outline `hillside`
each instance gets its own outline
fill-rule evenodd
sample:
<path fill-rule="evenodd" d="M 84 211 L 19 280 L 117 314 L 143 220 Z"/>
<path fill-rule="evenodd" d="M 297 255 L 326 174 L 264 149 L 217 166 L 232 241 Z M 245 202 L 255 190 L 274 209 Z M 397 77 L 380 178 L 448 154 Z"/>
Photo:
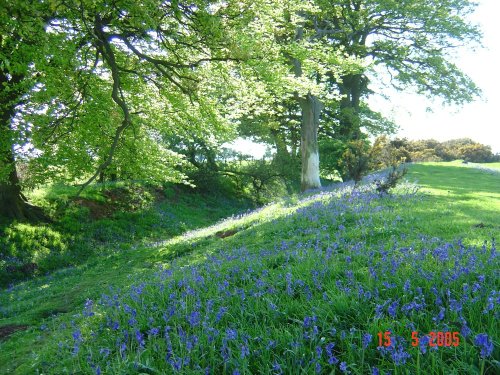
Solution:
<path fill-rule="evenodd" d="M 0 341 L 0 373 L 30 374 L 38 371 L 45 374 L 79 373 L 84 374 L 243 373 L 354 373 L 494 373 L 500 371 L 499 358 L 499 259 L 494 240 L 500 233 L 500 175 L 454 163 L 411 164 L 408 180 L 389 195 L 377 195 L 369 182 L 355 190 L 348 184 L 334 185 L 318 193 L 284 200 L 194 231 L 91 258 L 89 262 L 0 291 L 0 329 L 20 330 Z"/>

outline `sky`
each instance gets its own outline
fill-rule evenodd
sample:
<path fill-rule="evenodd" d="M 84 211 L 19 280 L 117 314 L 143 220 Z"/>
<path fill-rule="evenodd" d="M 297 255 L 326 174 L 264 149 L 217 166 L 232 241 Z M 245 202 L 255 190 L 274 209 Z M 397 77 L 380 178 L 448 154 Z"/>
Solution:
<path fill-rule="evenodd" d="M 399 127 L 396 137 L 405 137 L 411 140 L 434 138 L 439 141 L 460 138 L 470 138 L 483 144 L 491 146 L 493 153 L 500 153 L 500 122 L 499 118 L 500 102 L 500 74 L 498 70 L 500 63 L 500 0 L 479 0 L 476 10 L 471 16 L 471 21 L 480 25 L 483 35 L 483 48 L 477 48 L 475 51 L 469 48 L 461 48 L 457 53 L 454 61 L 465 73 L 469 75 L 482 91 L 482 97 L 473 102 L 461 106 L 443 107 L 440 103 L 415 94 L 398 92 L 387 89 L 384 94 L 390 96 L 388 101 L 376 96 L 371 97 L 369 102 L 373 109 L 381 112 L 386 116 L 394 120 Z M 232 146 L 239 151 L 261 157 L 265 151 L 265 147 L 246 140 L 239 140 Z"/>
<path fill-rule="evenodd" d="M 500 152 L 500 122 L 499 118 L 500 102 L 500 75 L 498 71 L 500 64 L 500 22 L 498 18 L 500 14 L 500 0 L 478 0 L 479 4 L 471 18 L 472 21 L 479 24 L 483 33 L 483 47 L 473 51 L 468 48 L 460 49 L 454 61 L 482 90 L 482 98 L 462 106 L 444 107 L 438 102 L 427 99 L 419 95 L 400 93 L 393 91 L 386 92 L 390 98 L 390 103 L 374 96 L 369 102 L 372 106 L 394 120 L 400 127 L 397 136 L 415 140 L 433 138 L 439 141 L 458 138 L 469 138 L 492 147 L 493 152 Z"/>

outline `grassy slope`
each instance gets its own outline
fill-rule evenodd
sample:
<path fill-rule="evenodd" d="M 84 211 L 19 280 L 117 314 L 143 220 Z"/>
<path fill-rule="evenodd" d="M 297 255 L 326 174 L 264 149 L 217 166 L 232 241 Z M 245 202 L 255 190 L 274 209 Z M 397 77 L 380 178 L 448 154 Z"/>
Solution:
<path fill-rule="evenodd" d="M 0 292 L 2 311 L 0 326 L 8 324 L 27 324 L 33 327 L 27 331 L 17 333 L 8 340 L 0 344 L 0 373 L 33 373 L 32 363 L 55 373 L 63 370 L 53 363 L 47 364 L 40 360 L 55 359 L 54 349 L 49 349 L 58 340 L 63 340 L 65 333 L 57 328 L 62 324 L 68 325 L 74 314 L 82 310 L 83 303 L 87 298 L 96 299 L 109 285 L 125 289 L 130 285 L 142 279 L 148 280 L 157 264 L 169 265 L 181 255 L 187 255 L 174 263 L 183 264 L 203 264 L 208 254 L 218 254 L 220 250 L 246 247 L 252 254 L 262 249 L 279 246 L 282 242 L 306 242 L 314 239 L 318 228 L 314 217 L 302 217 L 298 214 L 289 215 L 298 209 L 294 200 L 269 206 L 253 214 L 223 222 L 218 225 L 152 246 L 142 246 L 93 260 L 83 266 L 57 272 L 50 276 L 18 285 L 13 290 Z M 411 166 L 409 180 L 416 179 L 428 194 L 414 202 L 409 200 L 395 201 L 381 199 L 380 204 L 388 209 L 367 225 L 356 227 L 353 221 L 358 219 L 350 210 L 344 217 L 339 214 L 346 228 L 342 238 L 349 242 L 364 241 L 371 246 L 386 242 L 389 246 L 392 239 L 405 237 L 400 243 L 411 243 L 423 235 L 450 240 L 461 238 L 465 244 L 481 244 L 500 234 L 499 220 L 500 204 L 500 177 L 458 165 L 436 164 Z M 348 317 L 353 312 L 349 306 L 350 297 L 341 296 L 342 303 L 338 304 L 338 315 Z M 216 231 L 236 227 L 240 233 L 222 240 L 213 236 Z M 61 361 L 62 365 L 75 366 L 72 362 Z M 327 201 L 331 198 L 323 196 L 316 199 Z M 312 202 L 303 202 L 298 205 L 307 206 Z M 307 225 L 311 225 L 311 233 L 306 232 Z M 301 306 L 291 307 L 287 308 L 301 310 Z M 297 318 L 301 317 L 303 312 L 296 312 Z M 301 268 L 295 268 L 294 273 L 301 272 Z M 432 322 L 428 322 L 427 327 L 432 327 Z M 334 234 L 340 239 L 339 231 Z"/>
<path fill-rule="evenodd" d="M 240 212 L 248 207 L 248 203 L 216 197 L 202 196 L 197 194 L 181 193 L 169 190 L 165 199 L 134 212 L 117 212 L 114 216 L 102 218 L 98 220 L 89 220 L 87 213 L 78 211 L 63 218 L 66 222 L 54 227 L 55 231 L 72 234 L 72 227 L 76 225 L 80 234 L 79 241 L 89 241 L 85 244 L 77 244 L 82 249 L 74 253 L 71 267 L 56 271 L 50 275 L 19 283 L 15 287 L 0 291 L 0 327 L 12 325 L 26 325 L 32 328 L 40 325 L 58 315 L 68 316 L 82 305 L 87 298 L 94 298 L 110 285 L 124 287 L 134 282 L 141 274 L 150 272 L 152 267 L 152 252 L 147 250 L 149 245 L 179 234 L 187 230 L 204 227 L 230 215 Z M 20 372 L 33 373 L 26 359 L 32 351 L 36 351 L 45 344 L 37 329 L 30 329 L 5 342 L 0 342 L 0 374 L 8 373 L 18 366 Z M 76 192 L 74 187 L 55 186 L 33 192 L 31 198 L 38 204 L 64 201 L 64 196 L 70 196 Z M 90 189 L 84 192 L 83 197 L 92 201 L 106 203 L 98 189 Z M 87 261 L 88 255 L 79 253 L 93 251 Z M 17 290 L 16 294 L 10 293 L 9 290 Z M 107 234 L 105 241 L 100 238 Z"/>

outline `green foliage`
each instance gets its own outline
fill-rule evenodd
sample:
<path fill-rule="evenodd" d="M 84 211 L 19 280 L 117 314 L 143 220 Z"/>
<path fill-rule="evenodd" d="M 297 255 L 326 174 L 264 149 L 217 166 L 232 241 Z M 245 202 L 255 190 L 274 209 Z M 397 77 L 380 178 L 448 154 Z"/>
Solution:
<path fill-rule="evenodd" d="M 353 141 L 349 141 L 346 145 L 346 149 L 342 155 L 339 164 L 340 169 L 343 175 L 350 179 L 354 180 L 355 184 L 358 184 L 367 173 L 369 169 L 370 158 L 369 149 L 370 151 L 369 143 L 365 140 L 355 140 Z"/>
<path fill-rule="evenodd" d="M 403 161 L 450 161 L 459 159 L 476 163 L 485 162 L 493 162 L 500 157 L 492 153 L 491 147 L 479 143 L 467 138 L 461 139 L 457 139 L 441 142 L 431 139 L 410 141 L 406 139 L 397 139 L 390 140 L 385 136 L 376 138 L 373 148 L 375 167 L 382 167 L 391 165 L 391 159 L 400 159 Z"/>
<path fill-rule="evenodd" d="M 370 151 L 371 161 L 370 159 L 371 169 L 376 170 L 390 167 L 394 167 L 402 163 L 413 161 L 412 154 L 408 150 L 409 148 L 407 139 L 399 139 L 389 140 L 387 136 L 380 136 L 375 141 Z"/>
<path fill-rule="evenodd" d="M 390 170 L 388 174 L 381 179 L 377 179 L 375 182 L 376 186 L 376 191 L 381 194 L 389 194 L 390 190 L 395 188 L 401 181 L 402 178 L 407 174 L 408 170 L 406 166 L 399 166 L 393 165 Z"/>

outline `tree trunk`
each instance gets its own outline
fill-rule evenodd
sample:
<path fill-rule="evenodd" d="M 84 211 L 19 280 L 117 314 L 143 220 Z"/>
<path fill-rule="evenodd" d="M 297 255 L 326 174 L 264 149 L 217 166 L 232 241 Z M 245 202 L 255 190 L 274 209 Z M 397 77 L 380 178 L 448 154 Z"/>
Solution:
<path fill-rule="evenodd" d="M 279 165 L 284 164 L 288 162 L 290 158 L 290 155 L 287 148 L 286 142 L 284 138 L 285 138 L 280 132 L 278 129 L 271 129 L 271 133 L 273 138 L 276 149 L 276 160 L 281 164 Z"/>
<path fill-rule="evenodd" d="M 0 89 L 6 91 L 0 93 L 3 103 L 0 103 L 0 169 L 7 178 L 2 179 L 0 175 L 0 218 L 6 218 L 10 220 L 48 221 L 48 219 L 40 208 L 28 204 L 27 200 L 22 193 L 15 165 L 15 159 L 13 149 L 13 141 L 11 131 L 11 122 L 15 112 L 16 101 L 20 96 L 16 89 L 15 85 L 21 81 L 23 77 L 13 76 L 10 81 L 4 72 L 0 70 Z"/>
<path fill-rule="evenodd" d="M 301 190 L 303 191 L 321 187 L 321 184 L 319 174 L 319 163 L 318 132 L 319 118 L 323 106 L 319 99 L 313 95 L 309 93 L 306 98 L 299 99 L 300 104 L 302 111 L 301 138 L 301 158 L 302 162 L 301 183 Z"/>
<path fill-rule="evenodd" d="M 296 98 L 300 104 L 302 114 L 301 131 L 301 162 L 302 166 L 301 171 L 301 192 L 321 187 L 319 172 L 319 158 L 318 135 L 319 118 L 323 105 L 318 98 L 309 92 L 305 98 L 299 97 L 296 92 Z M 290 59 L 296 78 L 303 75 L 301 62 L 295 58 Z M 303 31 L 301 27 L 297 27 L 296 40 L 301 40 L 303 36 Z"/>
<path fill-rule="evenodd" d="M 40 208 L 28 204 L 27 200 L 21 191 L 19 180 L 15 166 L 15 161 L 12 149 L 5 154 L 4 162 L 6 167 L 10 169 L 7 181 L 0 182 L 0 217 L 9 219 L 35 221 L 47 221 L 48 219 Z"/>
<path fill-rule="evenodd" d="M 360 108 L 360 100 L 362 92 L 366 91 L 367 80 L 360 74 L 343 75 L 341 83 L 339 83 L 339 90 L 343 97 L 340 103 L 340 126 L 337 132 L 340 137 L 345 140 L 357 140 L 361 135 L 361 126 L 359 114 Z"/>

